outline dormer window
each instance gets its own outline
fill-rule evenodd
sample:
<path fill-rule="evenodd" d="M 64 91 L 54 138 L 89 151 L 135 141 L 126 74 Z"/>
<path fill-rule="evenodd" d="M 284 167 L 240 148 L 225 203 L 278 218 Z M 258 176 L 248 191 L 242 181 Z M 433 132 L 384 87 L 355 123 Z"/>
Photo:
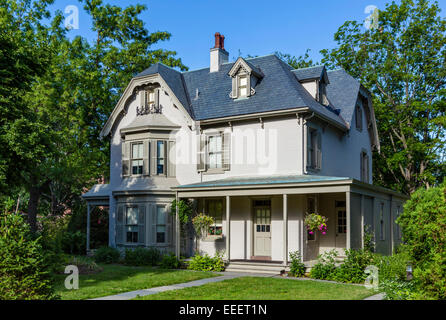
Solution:
<path fill-rule="evenodd" d="M 144 107 L 150 107 L 154 105 L 155 103 L 155 94 L 154 90 L 146 90 L 144 93 Z"/>
<path fill-rule="evenodd" d="M 239 97 L 247 97 L 248 93 L 248 76 L 246 75 L 242 75 L 238 76 L 238 89 Z"/>
<path fill-rule="evenodd" d="M 242 58 L 238 58 L 232 67 L 228 74 L 232 79 L 232 89 L 229 95 L 232 99 L 245 98 L 252 96 L 251 95 L 255 94 L 255 90 L 254 88 L 259 81 L 263 78 L 263 74 L 259 68 L 254 66 Z"/>
<path fill-rule="evenodd" d="M 140 98 L 140 106 L 137 107 L 137 115 L 144 115 L 148 114 L 161 113 L 161 107 L 159 103 L 159 94 L 160 90 L 159 88 L 155 88 L 148 86 L 150 87 L 148 87 L 141 91 Z"/>

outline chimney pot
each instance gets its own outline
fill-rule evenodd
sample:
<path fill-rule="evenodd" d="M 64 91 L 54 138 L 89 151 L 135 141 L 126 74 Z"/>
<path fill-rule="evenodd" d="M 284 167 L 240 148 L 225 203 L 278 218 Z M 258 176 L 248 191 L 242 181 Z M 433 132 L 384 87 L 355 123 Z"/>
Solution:
<path fill-rule="evenodd" d="M 220 70 L 220 65 L 223 63 L 228 62 L 228 59 L 229 55 L 224 48 L 224 41 L 225 37 L 218 32 L 216 32 L 215 35 L 215 43 L 214 48 L 211 48 L 210 57 L 210 72 L 215 72 Z"/>

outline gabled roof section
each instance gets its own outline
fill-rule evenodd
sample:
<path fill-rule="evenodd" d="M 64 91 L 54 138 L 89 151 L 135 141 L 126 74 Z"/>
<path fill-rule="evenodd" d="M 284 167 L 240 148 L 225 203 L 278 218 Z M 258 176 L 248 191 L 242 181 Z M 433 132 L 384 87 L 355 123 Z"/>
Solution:
<path fill-rule="evenodd" d="M 193 112 L 190 108 L 189 98 L 185 89 L 184 81 L 182 73 L 176 70 L 161 63 L 156 63 L 145 70 L 136 75 L 135 78 L 138 78 L 154 74 L 158 74 L 164 79 L 180 102 L 183 106 L 193 118 Z"/>
<path fill-rule="evenodd" d="M 336 108 L 340 109 L 340 114 L 346 121 L 350 123 L 353 116 L 361 84 L 360 82 L 347 73 L 344 69 L 336 69 L 338 70 L 328 71 L 328 77 L 330 82 L 326 88 L 328 98 L 331 104 L 333 104 Z"/>
<path fill-rule="evenodd" d="M 324 79 L 327 84 L 329 81 L 327 74 L 326 69 L 324 65 L 320 65 L 322 66 L 317 66 L 311 67 L 292 70 L 296 77 L 300 82 L 303 82 L 311 80 L 319 80 Z"/>
<path fill-rule="evenodd" d="M 232 77 L 233 77 L 237 74 L 238 70 L 242 67 L 247 70 L 249 74 L 253 74 L 255 76 L 260 79 L 264 76 L 262 72 L 259 67 L 254 66 L 253 64 L 246 60 L 241 57 L 239 57 L 233 65 L 231 69 L 229 70 L 228 75 Z"/>

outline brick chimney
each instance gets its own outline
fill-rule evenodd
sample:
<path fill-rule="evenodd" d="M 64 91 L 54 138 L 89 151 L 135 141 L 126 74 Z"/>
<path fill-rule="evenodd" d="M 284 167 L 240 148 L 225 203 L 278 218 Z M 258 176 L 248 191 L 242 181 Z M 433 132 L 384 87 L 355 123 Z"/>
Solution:
<path fill-rule="evenodd" d="M 210 72 L 218 72 L 222 63 L 228 62 L 229 53 L 224 49 L 224 41 L 225 37 L 219 33 L 215 33 L 215 43 L 214 48 L 210 48 Z"/>

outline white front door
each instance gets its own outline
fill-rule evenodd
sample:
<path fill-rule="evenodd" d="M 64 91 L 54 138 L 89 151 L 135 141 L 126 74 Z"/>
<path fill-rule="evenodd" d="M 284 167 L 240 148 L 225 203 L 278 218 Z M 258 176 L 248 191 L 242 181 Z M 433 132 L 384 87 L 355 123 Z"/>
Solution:
<path fill-rule="evenodd" d="M 346 208 L 344 207 L 337 207 L 336 210 L 336 236 L 335 240 L 336 244 L 336 248 L 340 255 L 344 255 L 345 254 L 346 242 L 347 220 L 346 222 Z"/>
<path fill-rule="evenodd" d="M 270 200 L 255 200 L 254 203 L 254 256 L 271 257 L 271 205 Z"/>

